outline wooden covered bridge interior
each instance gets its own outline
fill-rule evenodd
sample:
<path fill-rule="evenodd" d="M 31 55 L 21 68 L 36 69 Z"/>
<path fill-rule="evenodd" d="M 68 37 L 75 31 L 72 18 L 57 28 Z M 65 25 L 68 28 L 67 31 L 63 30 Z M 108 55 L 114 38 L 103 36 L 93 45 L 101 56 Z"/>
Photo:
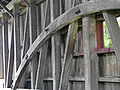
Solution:
<path fill-rule="evenodd" d="M 120 30 L 117 18 L 120 14 L 120 0 L 0 0 L 0 78 L 4 80 L 4 88 L 12 90 L 65 90 L 120 90 Z M 113 47 L 111 48 L 104 48 L 104 33 L 103 24 L 104 20 L 106 23 Z"/>

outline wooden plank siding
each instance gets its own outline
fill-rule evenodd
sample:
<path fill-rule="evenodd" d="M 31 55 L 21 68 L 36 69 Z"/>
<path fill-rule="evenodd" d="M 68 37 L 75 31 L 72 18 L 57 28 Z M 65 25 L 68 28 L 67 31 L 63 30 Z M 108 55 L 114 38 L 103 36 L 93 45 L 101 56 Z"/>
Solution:
<path fill-rule="evenodd" d="M 120 0 L 13 0 L 6 6 L 2 7 L 5 11 L 1 10 L 3 14 L 2 18 L 0 18 L 2 29 L 0 32 L 0 44 L 3 49 L 2 51 L 0 47 L 0 53 L 2 52 L 3 57 L 0 55 L 0 63 L 4 63 L 0 65 L 0 78 L 3 78 L 3 73 L 5 80 L 5 86 L 4 84 L 5 90 L 8 86 L 12 90 L 24 90 L 22 89 L 31 90 L 119 90 L 120 86 L 120 77 L 119 44 L 119 28 L 118 23 L 116 17 L 120 15 L 119 11 L 120 7 Z M 104 48 L 104 38 L 103 23 L 104 19 L 106 22 L 114 48 Z M 2 71 L 2 65 L 4 65 L 4 74 Z M 9 16 L 11 14 L 12 18 Z"/>

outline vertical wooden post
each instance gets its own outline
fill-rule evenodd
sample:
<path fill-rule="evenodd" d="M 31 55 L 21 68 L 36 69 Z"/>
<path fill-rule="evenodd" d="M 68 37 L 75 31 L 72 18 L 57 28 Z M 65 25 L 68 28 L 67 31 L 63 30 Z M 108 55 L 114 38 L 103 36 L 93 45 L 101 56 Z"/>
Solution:
<path fill-rule="evenodd" d="M 37 36 L 37 18 L 36 13 L 37 15 L 36 10 L 36 1 L 34 0 L 30 0 L 29 13 L 29 18 L 30 32 L 30 45 L 33 43 Z M 35 88 L 35 84 L 37 71 L 38 59 L 38 57 L 37 52 L 32 59 L 31 64 L 31 88 L 34 89 Z"/>
<path fill-rule="evenodd" d="M 19 5 L 20 4 L 16 3 L 15 2 L 13 11 L 14 13 L 14 55 L 15 69 L 15 73 L 16 73 L 19 66 L 21 62 L 21 51 L 20 38 L 20 16 L 19 9 Z"/>
<path fill-rule="evenodd" d="M 3 54 L 4 68 L 4 73 L 5 85 L 4 85 L 6 88 L 6 82 L 7 74 L 8 60 L 8 52 L 9 54 L 8 47 L 8 17 L 7 13 L 3 13 L 2 15 L 3 23 L 3 28 L 2 26 L 3 32 Z"/>
<path fill-rule="evenodd" d="M 13 24 L 11 30 L 12 28 L 11 32 L 12 30 L 11 34 L 12 32 L 10 44 L 9 54 L 8 63 L 7 74 L 6 87 L 10 88 L 10 86 L 12 83 L 13 70 L 14 62 L 14 26 Z"/>
<path fill-rule="evenodd" d="M 2 38 L 3 34 L 2 36 L 3 29 L 2 31 L 2 25 L 0 25 L 0 79 L 3 79 L 4 77 L 4 72 L 3 68 L 4 70 L 3 66 L 4 68 L 3 59 L 3 36 Z"/>
<path fill-rule="evenodd" d="M 96 22 L 95 17 L 91 16 L 87 16 L 82 19 L 83 25 L 83 33 L 84 47 L 83 45 L 84 49 L 84 56 L 85 72 L 85 90 L 98 90 L 98 58 L 97 53 L 95 49 L 96 48 L 97 48 L 96 33 Z M 82 3 L 89 1 L 87 0 L 82 0 Z M 97 1 L 95 0 L 88 0 L 91 1 Z"/>
<path fill-rule="evenodd" d="M 90 16 L 88 17 L 84 17 L 82 21 L 83 21 L 83 32 L 84 48 L 84 58 L 85 62 L 84 60 L 85 64 L 85 90 L 98 90 L 98 59 L 97 52 L 95 48 L 97 47 L 96 36 L 96 21 L 94 17 Z"/>
<path fill-rule="evenodd" d="M 52 71 L 53 77 L 53 90 L 58 90 L 59 86 L 60 77 L 61 69 L 61 39 L 60 32 L 57 33 L 53 36 L 51 40 L 52 40 L 52 67 L 53 73 Z M 50 0 L 51 10 L 51 22 L 60 15 L 60 0 Z"/>

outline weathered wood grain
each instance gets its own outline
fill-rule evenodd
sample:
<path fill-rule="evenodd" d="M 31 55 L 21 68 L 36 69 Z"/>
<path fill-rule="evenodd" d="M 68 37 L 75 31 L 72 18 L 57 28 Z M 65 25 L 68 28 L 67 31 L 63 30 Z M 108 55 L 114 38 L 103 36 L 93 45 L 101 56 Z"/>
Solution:
<path fill-rule="evenodd" d="M 48 42 L 46 42 L 42 47 L 40 52 L 39 59 L 38 67 L 37 72 L 35 85 L 35 89 L 37 89 L 42 90 L 43 86 L 43 84 L 44 74 L 46 61 L 48 52 Z"/>
<path fill-rule="evenodd" d="M 103 3 L 105 2 L 99 2 L 91 3 L 93 2 L 90 2 L 86 3 L 82 5 L 77 6 L 74 8 L 73 8 L 62 15 L 55 20 L 47 27 L 43 31 L 38 37 L 35 41 L 31 46 L 26 55 L 24 55 L 29 57 L 26 59 L 25 60 L 25 56 L 23 60 L 24 60 L 24 63 L 21 63 L 21 65 L 17 74 L 18 76 L 14 81 L 15 84 L 16 80 L 18 80 L 18 77 L 20 77 L 22 73 L 21 71 L 23 70 L 24 72 L 23 68 L 26 67 L 23 65 L 29 63 L 29 60 L 36 51 L 37 53 L 37 51 L 44 42 L 50 38 L 52 34 L 53 34 L 59 30 L 66 25 L 80 18 L 81 18 L 81 16 L 97 12 L 104 10 L 115 9 L 119 9 L 119 2 L 115 2 L 113 3 L 109 2 Z M 76 15 L 75 13 L 77 12 L 75 11 L 79 11 L 77 10 L 81 9 L 81 13 Z M 69 14 L 69 18 L 68 16 Z"/>
<path fill-rule="evenodd" d="M 23 49 L 21 53 L 21 57 L 23 58 L 29 48 L 30 44 L 30 42 L 29 37 L 30 39 L 29 30 L 29 9 L 27 9 L 25 21 L 24 30 L 24 34 L 23 45 Z"/>
<path fill-rule="evenodd" d="M 22 18 L 20 25 L 21 25 L 21 37 L 20 35 L 21 39 L 21 43 L 22 47 L 21 54 L 21 59 L 23 59 L 23 57 L 24 57 L 26 53 L 29 48 L 30 44 L 30 40 L 29 37 L 30 39 L 29 28 L 29 9 L 27 8 L 26 14 L 20 17 Z M 25 86 L 26 80 L 27 79 L 30 72 L 30 66 L 31 68 L 30 63 L 29 65 L 25 71 L 20 81 L 20 83 L 18 87 L 21 88 L 23 88 Z"/>
<path fill-rule="evenodd" d="M 72 60 L 74 49 L 76 39 L 78 28 L 78 21 L 73 22 L 70 26 L 69 26 L 67 39 L 65 40 L 67 40 L 65 49 L 64 60 L 63 62 L 61 75 L 60 79 L 59 90 L 67 90 L 69 80 L 69 76 L 71 67 Z"/>
<path fill-rule="evenodd" d="M 29 19 L 30 33 L 30 45 L 32 45 L 32 44 L 35 40 L 37 37 L 37 20 L 36 13 L 37 15 L 36 8 L 36 4 L 35 0 L 30 0 L 29 6 L 30 4 L 29 11 Z M 33 58 L 32 56 L 31 67 L 31 88 L 34 89 L 35 88 L 35 84 L 37 72 L 38 60 L 38 55 L 36 52 Z"/>
<path fill-rule="evenodd" d="M 102 83 L 99 83 L 100 87 L 100 90 L 107 90 L 111 89 L 111 86 L 113 90 L 119 90 L 120 86 L 117 82 L 119 82 L 120 71 L 119 66 L 120 66 L 120 62 L 116 57 L 115 53 L 107 53 L 103 55 L 100 55 L 99 58 L 99 81 Z"/>
<path fill-rule="evenodd" d="M 53 37 L 52 35 L 51 41 L 51 45 L 52 43 L 51 48 L 52 48 L 51 53 L 52 51 L 52 57 L 51 55 L 52 59 L 52 75 L 54 79 L 53 82 L 53 90 L 57 90 L 59 87 L 60 76 L 61 70 L 61 36 L 60 32 L 57 32 Z M 51 10 L 50 8 L 51 12 L 51 22 L 55 19 L 60 15 L 60 0 L 50 0 Z"/>
<path fill-rule="evenodd" d="M 14 10 L 13 8 L 14 14 L 14 18 L 15 16 L 14 21 L 14 57 L 15 67 L 15 71 L 16 73 L 21 62 L 21 51 L 20 38 L 20 21 L 19 8 L 19 4 L 16 4 L 15 2 L 14 6 Z"/>
<path fill-rule="evenodd" d="M 84 65 L 85 69 L 85 76 L 84 74 L 85 80 L 85 90 L 98 90 L 98 58 L 97 53 L 94 49 L 97 47 L 96 36 L 96 24 L 95 17 L 91 16 L 87 16 L 89 17 L 84 17 L 82 21 L 83 23 L 83 32 L 84 48 L 84 61 L 85 67 Z"/>
<path fill-rule="evenodd" d="M 13 71 L 14 63 L 14 26 L 13 24 L 11 29 L 13 30 L 11 30 L 12 32 L 11 31 L 12 35 L 11 36 L 10 47 L 8 60 L 8 64 L 7 73 L 6 86 L 7 88 L 11 86 L 12 82 Z"/>
<path fill-rule="evenodd" d="M 3 37 L 2 32 L 3 32 L 2 30 L 2 26 L 0 26 L 0 78 L 3 79 L 4 77 L 4 70 L 3 57 Z"/>
<path fill-rule="evenodd" d="M 8 47 L 8 17 L 7 13 L 3 13 L 2 18 L 3 26 L 2 24 L 2 28 L 3 42 L 3 56 L 4 70 L 4 75 L 5 85 L 4 85 L 6 88 L 6 82 L 7 74 L 8 60 L 8 52 L 9 54 Z"/>
<path fill-rule="evenodd" d="M 45 75 L 46 71 L 45 70 L 47 66 L 46 65 L 48 62 L 47 63 L 48 57 L 50 53 L 48 53 L 49 42 L 47 42 L 49 41 L 45 42 L 43 46 L 40 48 L 39 63 L 38 64 L 37 73 L 35 85 L 35 89 L 43 90 L 44 86 L 44 82 L 43 82 Z M 40 30 L 42 31 L 50 22 L 50 15 L 49 17 L 50 13 L 50 1 L 46 1 L 48 2 L 43 3 L 41 10 L 42 8 L 41 12 L 42 11 L 41 13 L 45 16 L 42 16 L 43 20 L 42 22 L 41 20 L 41 22 L 43 26 L 41 26 Z M 46 5 L 44 9 L 44 7 L 45 3 Z"/>

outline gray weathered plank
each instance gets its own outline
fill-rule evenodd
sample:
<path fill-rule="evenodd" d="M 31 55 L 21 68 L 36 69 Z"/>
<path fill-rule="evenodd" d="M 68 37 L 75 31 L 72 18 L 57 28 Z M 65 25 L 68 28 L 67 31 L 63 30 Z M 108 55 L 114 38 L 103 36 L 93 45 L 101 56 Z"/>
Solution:
<path fill-rule="evenodd" d="M 38 4 L 36 8 L 37 8 L 37 36 L 39 36 L 39 34 L 40 34 L 42 30 L 41 29 L 42 25 L 41 24 L 41 15 L 42 17 L 41 12 L 41 4 Z"/>
<path fill-rule="evenodd" d="M 21 57 L 23 58 L 29 48 L 30 44 L 29 36 L 30 38 L 29 33 L 29 11 L 27 7 L 27 9 L 26 16 L 24 30 L 24 34 L 23 45 L 23 49 L 21 53 Z"/>
<path fill-rule="evenodd" d="M 8 17 L 7 13 L 3 13 L 2 16 L 3 24 L 2 28 L 3 34 L 2 33 L 3 37 L 3 54 L 4 68 L 4 74 L 5 86 L 6 88 L 6 82 L 7 74 L 8 60 L 8 52 L 9 54 L 8 47 Z"/>
<path fill-rule="evenodd" d="M 26 53 L 29 48 L 30 45 L 30 39 L 29 38 L 30 38 L 30 35 L 29 35 L 29 8 L 27 7 L 27 11 L 26 11 L 26 14 L 25 17 L 22 17 L 23 19 L 21 20 L 21 24 L 23 24 L 21 25 L 22 27 L 21 27 L 21 31 L 23 32 L 21 33 L 22 35 L 21 36 L 24 36 L 22 37 L 23 39 L 21 41 L 22 42 L 22 46 L 23 46 L 22 50 L 21 50 L 21 59 L 23 59 L 24 56 L 25 56 Z M 29 65 L 25 71 L 24 74 L 23 74 L 22 79 L 20 80 L 20 83 L 18 87 L 23 88 L 25 83 L 26 83 L 26 78 L 28 78 L 28 76 L 27 75 L 29 75 L 29 72 L 30 72 L 30 63 Z M 23 27 L 22 25 L 24 25 Z M 24 19 L 25 18 L 25 19 Z M 23 35 L 24 34 L 24 35 Z"/>
<path fill-rule="evenodd" d="M 67 90 L 68 83 L 69 81 L 69 77 L 71 65 L 73 55 L 75 43 L 77 34 L 78 26 L 78 21 L 73 22 L 70 26 L 69 25 L 67 40 L 65 49 L 64 60 L 63 62 L 61 75 L 60 79 L 59 90 Z"/>
<path fill-rule="evenodd" d="M 57 90 L 59 87 L 60 76 L 61 70 L 61 39 L 60 32 L 58 32 L 51 38 L 52 46 L 52 51 L 51 49 L 52 53 L 52 72 L 54 80 L 53 81 L 53 90 Z M 60 0 L 50 0 L 51 10 L 51 22 L 55 19 L 60 15 Z"/>
<path fill-rule="evenodd" d="M 13 24 L 11 30 L 12 28 L 11 32 L 12 30 L 11 34 L 12 33 L 11 37 L 10 46 L 9 54 L 8 63 L 7 73 L 6 86 L 7 88 L 10 87 L 11 83 L 12 85 L 12 77 L 13 73 L 14 61 L 14 26 Z"/>
<path fill-rule="evenodd" d="M 17 72 L 17 70 L 21 62 L 21 51 L 20 38 L 20 21 L 19 8 L 19 4 L 17 3 L 14 4 L 14 10 L 13 8 L 14 14 L 14 18 L 15 16 L 14 21 L 14 56 L 15 68 L 15 72 Z"/>
<path fill-rule="evenodd" d="M 39 59 L 38 67 L 37 72 L 36 78 L 35 89 L 37 89 L 42 90 L 43 86 L 43 81 L 45 68 L 46 58 L 47 60 L 47 56 L 48 52 L 47 54 L 48 50 L 48 42 L 46 42 L 42 47 L 40 52 Z"/>
<path fill-rule="evenodd" d="M 36 13 L 37 15 L 36 10 L 36 1 L 34 0 L 30 0 L 29 14 L 29 23 L 30 27 L 29 25 L 30 29 L 30 45 L 32 45 L 32 44 L 35 40 L 37 37 L 37 20 Z M 31 67 L 31 88 L 34 89 L 35 88 L 35 84 L 37 71 L 38 57 L 37 52 L 34 56 L 33 58 L 32 56 Z"/>
<path fill-rule="evenodd" d="M 3 34 L 2 36 L 3 29 L 2 31 L 2 25 L 0 25 L 0 79 L 3 79 L 4 77 L 4 70 L 3 66 L 4 68 L 3 61 L 3 36 L 2 38 Z"/>
<path fill-rule="evenodd" d="M 120 78 L 114 77 L 99 77 L 99 82 L 110 83 L 119 83 L 120 82 Z M 84 82 L 85 80 L 85 78 L 81 77 L 70 77 L 69 81 L 74 82 Z M 50 79 L 49 78 L 49 80 L 50 80 Z"/>
<path fill-rule="evenodd" d="M 47 62 L 48 52 L 48 46 L 49 42 L 48 41 L 44 43 L 44 44 L 40 49 L 39 61 L 37 71 L 36 81 L 35 85 L 35 89 L 38 89 L 43 90 L 44 83 L 43 85 L 43 83 L 45 70 L 45 66 Z M 46 1 L 48 2 L 43 3 L 41 7 L 42 11 L 41 9 L 41 12 L 44 16 L 41 17 L 43 21 L 41 21 L 41 22 L 43 26 L 41 26 L 41 32 L 50 22 L 50 16 L 49 18 L 50 11 L 49 13 L 50 9 L 50 3 L 49 2 L 51 1 Z M 45 4 L 45 9 L 44 7 Z"/>
<path fill-rule="evenodd" d="M 118 77 L 99 77 L 98 80 L 99 78 L 99 82 L 110 83 L 119 83 L 120 82 L 120 78 Z M 85 82 L 85 78 L 82 76 L 80 77 L 70 77 L 69 80 L 71 82 Z M 44 78 L 44 81 L 53 81 L 53 78 Z"/>
<path fill-rule="evenodd" d="M 94 17 L 90 16 L 89 17 L 85 17 L 82 19 L 83 23 L 83 32 L 84 48 L 84 61 L 85 67 L 84 65 L 85 69 L 85 90 L 98 90 L 98 58 L 97 53 L 95 49 L 97 47 L 96 36 L 96 22 Z"/>

